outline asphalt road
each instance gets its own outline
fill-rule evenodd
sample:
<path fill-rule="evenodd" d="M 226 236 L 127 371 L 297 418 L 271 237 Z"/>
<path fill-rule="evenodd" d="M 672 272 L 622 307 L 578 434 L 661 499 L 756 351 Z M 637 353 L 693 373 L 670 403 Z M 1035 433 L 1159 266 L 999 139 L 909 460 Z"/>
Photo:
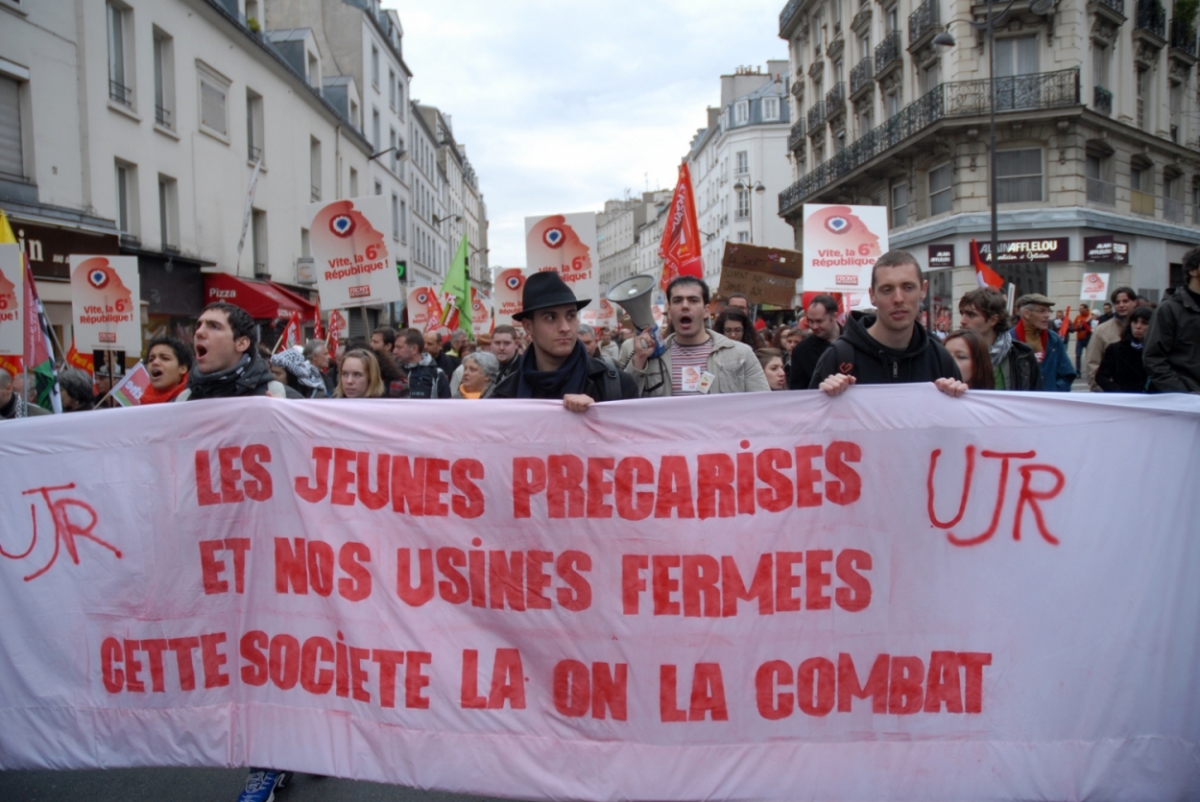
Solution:
<path fill-rule="evenodd" d="M 145 768 L 75 771 L 0 771 L 0 801 L 5 802 L 207 802 L 235 802 L 247 774 L 246 769 Z M 444 802 L 480 802 L 488 798 L 422 791 L 406 787 L 297 774 L 275 798 L 280 802 Z"/>

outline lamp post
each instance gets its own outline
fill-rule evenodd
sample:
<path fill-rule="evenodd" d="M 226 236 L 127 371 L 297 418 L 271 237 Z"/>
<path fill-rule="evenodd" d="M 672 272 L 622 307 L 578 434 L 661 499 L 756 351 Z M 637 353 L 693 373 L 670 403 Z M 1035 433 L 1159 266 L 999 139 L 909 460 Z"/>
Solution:
<path fill-rule="evenodd" d="M 761 182 L 753 182 L 748 177 L 745 181 L 739 178 L 732 188 L 739 193 L 752 190 L 754 193 L 761 194 L 767 190 Z M 747 204 L 748 218 L 750 222 L 750 244 L 754 244 L 753 228 L 754 224 L 753 215 L 753 196 L 747 198 Z"/>

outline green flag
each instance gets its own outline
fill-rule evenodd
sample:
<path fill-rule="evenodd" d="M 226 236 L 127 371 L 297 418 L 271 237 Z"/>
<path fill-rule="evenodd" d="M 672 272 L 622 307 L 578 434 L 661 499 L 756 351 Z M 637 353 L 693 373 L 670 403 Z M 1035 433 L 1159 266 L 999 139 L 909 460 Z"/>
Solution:
<path fill-rule="evenodd" d="M 442 324 L 447 325 L 453 318 L 453 310 L 458 309 L 458 328 L 473 337 L 468 260 L 468 241 L 464 234 L 448 270 L 441 292 L 444 310 Z"/>

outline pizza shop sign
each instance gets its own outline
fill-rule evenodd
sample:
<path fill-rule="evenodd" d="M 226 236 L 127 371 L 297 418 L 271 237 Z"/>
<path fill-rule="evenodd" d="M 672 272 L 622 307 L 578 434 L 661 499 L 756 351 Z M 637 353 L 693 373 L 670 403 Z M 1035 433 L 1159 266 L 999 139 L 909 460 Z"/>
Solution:
<path fill-rule="evenodd" d="M 1069 261 L 1069 237 L 1056 238 L 1002 241 L 997 242 L 998 262 L 1062 262 Z M 992 262 L 990 242 L 980 242 L 979 247 L 980 255 L 985 261 Z"/>

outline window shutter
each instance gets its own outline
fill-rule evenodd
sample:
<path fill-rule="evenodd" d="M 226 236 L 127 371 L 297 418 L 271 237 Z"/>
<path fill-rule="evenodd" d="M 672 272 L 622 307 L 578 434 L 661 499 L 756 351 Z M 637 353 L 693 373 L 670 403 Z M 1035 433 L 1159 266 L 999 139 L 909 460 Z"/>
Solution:
<path fill-rule="evenodd" d="M 24 179 L 24 171 L 19 98 L 19 85 L 17 81 L 6 77 L 0 77 L 0 174 Z"/>

